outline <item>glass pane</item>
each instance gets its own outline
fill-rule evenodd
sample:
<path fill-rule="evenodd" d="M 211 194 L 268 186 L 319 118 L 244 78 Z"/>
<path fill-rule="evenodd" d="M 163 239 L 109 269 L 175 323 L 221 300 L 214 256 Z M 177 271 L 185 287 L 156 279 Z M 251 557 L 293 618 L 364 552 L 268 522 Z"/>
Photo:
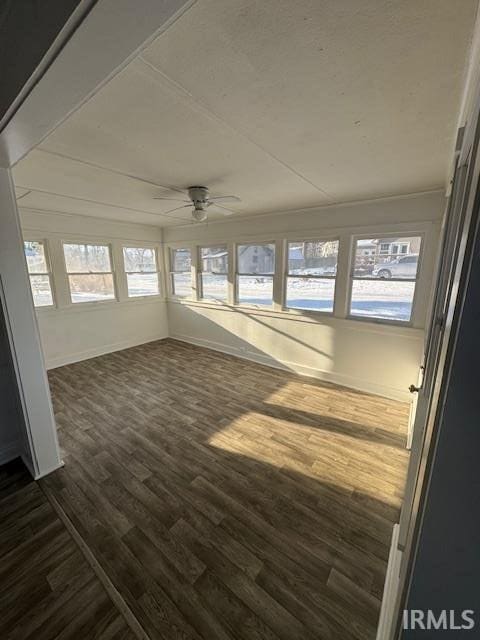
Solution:
<path fill-rule="evenodd" d="M 27 241 L 24 244 L 24 249 L 29 273 L 47 273 L 48 271 L 43 243 Z"/>
<path fill-rule="evenodd" d="M 413 237 L 362 239 L 356 241 L 355 252 L 354 274 L 355 278 L 367 277 L 372 278 L 386 279 L 395 278 L 411 280 L 416 278 L 421 244 L 421 237 Z"/>
<path fill-rule="evenodd" d="M 412 306 L 415 287 L 415 282 L 390 282 L 383 280 L 354 280 L 352 290 L 351 310 L 350 311 L 351 315 L 399 321 L 409 321 L 411 317 Z"/>
<path fill-rule="evenodd" d="M 305 309 L 328 312 L 332 312 L 334 299 L 335 283 L 334 279 L 301 278 L 289 277 L 287 281 L 286 306 L 290 308 Z"/>
<path fill-rule="evenodd" d="M 50 282 L 48 275 L 32 275 L 30 278 L 31 288 L 35 307 L 48 306 L 53 305 L 53 299 Z"/>
<path fill-rule="evenodd" d="M 294 275 L 328 275 L 332 276 L 336 275 L 339 241 L 306 241 L 304 242 L 294 242 L 288 243 L 288 266 L 289 274 Z"/>
<path fill-rule="evenodd" d="M 256 245 L 252 244 L 242 245 L 237 245 L 237 272 L 241 274 L 253 274 L 257 273 L 270 274 L 274 274 L 275 264 L 275 245 L 272 243 L 268 244 L 260 244 Z"/>
<path fill-rule="evenodd" d="M 216 274 L 227 274 L 228 270 L 228 253 L 226 245 L 217 245 L 219 246 L 205 247 L 201 247 L 201 271 Z"/>
<path fill-rule="evenodd" d="M 111 268 L 109 247 L 105 245 L 64 244 L 64 250 L 67 272 L 110 272 Z"/>
<path fill-rule="evenodd" d="M 238 284 L 238 302 L 246 304 L 263 305 L 271 306 L 273 303 L 273 277 L 261 277 L 243 276 L 239 275 L 237 280 Z"/>
<path fill-rule="evenodd" d="M 227 276 L 223 275 L 207 273 L 201 273 L 202 283 L 202 298 L 207 299 L 212 299 L 225 301 L 227 298 Z"/>
<path fill-rule="evenodd" d="M 185 249 L 182 248 L 178 249 L 171 249 L 171 270 L 175 272 L 190 272 L 191 266 L 191 253 L 190 249 Z"/>
<path fill-rule="evenodd" d="M 71 295 L 71 299 L 73 303 L 77 303 L 95 301 L 103 301 L 115 298 L 114 291 L 113 276 L 110 274 L 87 274 L 85 275 L 70 275 L 69 279 Z"/>
<path fill-rule="evenodd" d="M 157 270 L 155 255 L 155 250 L 150 248 L 132 247 L 124 247 L 123 249 L 125 269 L 126 272 L 156 272 Z"/>
<path fill-rule="evenodd" d="M 172 273 L 172 282 L 173 294 L 178 296 L 187 297 L 191 297 L 191 276 L 190 272 L 186 273 Z"/>
<path fill-rule="evenodd" d="M 136 273 L 127 274 L 128 293 L 130 297 L 142 296 L 157 295 L 159 292 L 159 286 L 157 273 L 144 273 L 140 274 Z"/>

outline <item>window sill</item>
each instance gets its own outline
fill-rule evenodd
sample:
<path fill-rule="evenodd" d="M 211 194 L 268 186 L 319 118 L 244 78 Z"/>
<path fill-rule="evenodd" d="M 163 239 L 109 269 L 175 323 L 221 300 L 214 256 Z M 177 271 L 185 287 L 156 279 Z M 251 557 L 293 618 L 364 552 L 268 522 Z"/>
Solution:
<path fill-rule="evenodd" d="M 399 327 L 414 328 L 411 320 L 407 321 L 370 317 L 348 314 L 345 319 L 357 322 L 369 323 L 377 325 L 382 325 Z"/>

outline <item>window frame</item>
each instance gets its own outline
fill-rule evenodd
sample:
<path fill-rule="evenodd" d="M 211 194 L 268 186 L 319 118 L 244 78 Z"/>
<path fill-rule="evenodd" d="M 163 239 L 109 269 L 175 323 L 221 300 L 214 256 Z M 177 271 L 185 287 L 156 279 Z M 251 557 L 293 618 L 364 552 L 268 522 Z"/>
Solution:
<path fill-rule="evenodd" d="M 277 245 L 275 240 L 269 239 L 271 240 L 243 241 L 234 242 L 234 305 L 243 307 L 247 307 L 269 311 L 275 311 L 275 306 L 274 292 L 275 290 L 275 279 L 277 276 L 278 268 Z M 274 264 L 272 273 L 240 273 L 238 269 L 239 262 L 238 257 L 238 250 L 239 246 L 259 246 L 261 245 L 273 245 L 274 249 Z M 264 305 L 239 301 L 239 276 L 256 276 L 270 278 L 272 279 L 272 303 L 269 305 Z"/>
<path fill-rule="evenodd" d="M 319 237 L 308 240 L 304 238 L 300 239 L 291 239 L 287 237 L 285 241 L 284 257 L 285 256 L 284 264 L 282 290 L 282 310 L 288 313 L 313 314 L 319 313 L 323 316 L 333 316 L 335 311 L 337 287 L 338 261 L 340 254 L 340 236 L 330 237 Z M 299 242 L 338 242 L 337 259 L 337 273 L 333 276 L 324 276 L 305 274 L 307 275 L 289 275 L 289 260 L 288 256 L 289 252 L 289 244 Z M 329 279 L 334 280 L 333 305 L 331 311 L 323 311 L 319 309 L 304 309 L 296 307 L 291 307 L 287 306 L 287 296 L 288 278 L 321 279 Z"/>
<path fill-rule="evenodd" d="M 23 242 L 25 261 L 28 276 L 35 310 L 51 310 L 57 308 L 56 293 L 53 278 L 53 271 L 50 256 L 50 250 L 47 239 L 28 236 L 28 237 L 23 238 Z M 25 242 L 34 242 L 42 245 L 43 249 L 46 266 L 48 271 L 45 273 L 30 273 L 28 266 L 28 262 L 25 255 Z M 44 305 L 35 305 L 31 283 L 31 276 L 47 276 L 49 281 L 50 290 L 52 298 L 52 304 Z"/>
<path fill-rule="evenodd" d="M 150 299 L 156 297 L 161 296 L 162 293 L 161 288 L 161 274 L 159 266 L 158 251 L 156 246 L 146 246 L 148 245 L 141 246 L 137 243 L 134 247 L 133 243 L 122 244 L 121 249 L 123 264 L 123 272 L 125 276 L 126 294 L 127 300 L 139 300 L 146 298 Z M 153 251 L 155 266 L 155 271 L 130 271 L 126 269 L 125 256 L 124 249 L 145 249 Z M 128 275 L 133 275 L 131 274 L 138 275 L 147 274 L 156 275 L 157 279 L 157 292 L 152 294 L 134 295 L 130 295 L 128 284 Z"/>
<path fill-rule="evenodd" d="M 190 246 L 186 244 L 184 244 L 177 246 L 168 246 L 169 288 L 169 294 L 171 298 L 178 300 L 193 300 L 194 296 L 194 290 L 192 278 L 192 269 L 195 252 L 195 246 Z M 172 268 L 174 267 L 173 251 L 188 250 L 190 253 L 190 269 L 186 271 L 176 271 Z M 174 278 L 174 274 L 181 274 L 184 273 L 190 273 L 190 294 L 185 296 L 175 293 Z"/>
<path fill-rule="evenodd" d="M 71 306 L 77 307 L 81 305 L 88 305 L 105 304 L 119 301 L 117 286 L 115 265 L 112 247 L 112 242 L 108 242 L 99 240 L 92 241 L 88 240 L 61 240 L 61 244 L 63 259 L 63 264 L 65 271 L 70 301 L 69 302 Z M 68 270 L 65 252 L 65 245 L 101 246 L 106 248 L 107 246 L 111 271 L 96 272 L 92 271 L 84 272 L 80 271 L 70 272 Z M 70 276 L 74 275 L 111 275 L 113 286 L 113 297 L 102 300 L 87 300 L 83 302 L 73 302 L 72 293 L 70 282 Z"/>
<path fill-rule="evenodd" d="M 198 301 L 215 304 L 227 304 L 229 295 L 228 290 L 228 279 L 231 260 L 228 243 L 224 242 L 217 243 L 196 245 L 197 267 L 197 281 Z M 227 256 L 227 267 L 225 273 L 217 274 L 218 275 L 225 275 L 226 279 L 226 291 L 224 300 L 212 298 L 205 298 L 203 295 L 203 274 L 205 273 L 215 275 L 208 271 L 203 271 L 203 266 L 202 249 L 207 249 L 224 245 Z"/>
<path fill-rule="evenodd" d="M 390 232 L 384 232 L 384 231 L 352 235 L 350 239 L 350 245 L 349 250 L 350 260 L 348 278 L 347 312 L 345 318 L 351 320 L 386 325 L 390 325 L 411 328 L 415 326 L 417 307 L 418 285 L 421 275 L 426 233 L 425 231 L 396 231 Z M 413 238 L 420 238 L 420 247 L 418 255 L 417 269 L 415 278 L 388 278 L 388 282 L 415 282 L 410 318 L 408 321 L 355 315 L 351 314 L 353 287 L 354 280 L 369 281 L 378 281 L 382 279 L 371 277 L 354 278 L 354 274 L 356 254 L 356 244 L 358 240 L 394 237 L 398 236 L 400 232 L 402 237 Z M 397 254 L 401 258 L 409 254 Z"/>

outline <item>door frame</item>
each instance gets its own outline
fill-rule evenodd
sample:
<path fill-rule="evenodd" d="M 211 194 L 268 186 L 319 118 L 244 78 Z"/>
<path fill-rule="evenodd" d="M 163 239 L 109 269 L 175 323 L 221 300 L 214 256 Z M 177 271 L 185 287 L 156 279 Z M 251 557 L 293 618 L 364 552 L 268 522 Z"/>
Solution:
<path fill-rule="evenodd" d="M 130 62 L 139 52 L 194 4 L 195 0 L 135 0 L 81 0 L 43 59 L 21 91 L 0 124 L 0 260 L 0 276 L 3 284 L 5 312 L 10 326 L 12 349 L 16 359 L 18 387 L 22 398 L 25 426 L 17 454 L 22 456 L 33 477 L 37 479 L 62 466 L 46 370 L 25 260 L 22 235 L 11 170 L 14 165 L 39 144 L 66 119 Z"/>
<path fill-rule="evenodd" d="M 406 513 L 403 519 L 403 537 L 399 535 L 398 551 L 401 555 L 392 620 L 384 640 L 401 638 L 402 611 L 408 595 L 427 496 L 432 465 L 435 458 L 438 429 L 442 416 L 445 395 L 449 382 L 452 354 L 455 348 L 459 320 L 462 312 L 463 298 L 471 261 L 472 240 L 479 218 L 478 201 L 480 190 L 480 86 L 479 82 L 473 108 L 460 138 L 460 143 L 454 161 L 455 169 L 452 192 L 448 204 L 450 219 L 446 224 L 442 248 L 453 251 L 451 264 L 446 263 L 447 269 L 438 269 L 435 300 L 432 306 L 432 320 L 427 338 L 427 355 L 433 362 L 423 364 L 433 368 L 425 380 L 429 384 L 425 389 L 425 422 L 423 432 L 418 435 L 418 460 L 414 460 L 409 471 L 408 480 L 412 483 L 411 514 Z M 439 323 L 441 331 L 436 335 L 439 342 L 434 352 L 435 325 Z M 443 257 L 440 253 L 439 258 L 441 265 Z"/>

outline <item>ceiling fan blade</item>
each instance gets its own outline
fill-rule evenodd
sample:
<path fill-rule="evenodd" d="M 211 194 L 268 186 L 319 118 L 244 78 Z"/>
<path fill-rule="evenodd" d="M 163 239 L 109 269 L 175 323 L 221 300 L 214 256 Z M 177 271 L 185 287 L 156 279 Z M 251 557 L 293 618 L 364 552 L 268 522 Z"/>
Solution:
<path fill-rule="evenodd" d="M 165 197 L 153 197 L 154 200 L 175 201 L 173 202 L 183 202 L 187 203 L 190 202 L 189 200 L 185 199 Z"/>
<path fill-rule="evenodd" d="M 220 202 L 241 202 L 241 200 L 239 197 L 231 195 L 226 195 L 228 196 L 209 197 L 209 201 L 213 201 L 217 203 Z"/>
<path fill-rule="evenodd" d="M 172 209 L 165 212 L 160 212 L 162 216 L 163 215 L 167 215 L 175 211 L 186 208 L 190 208 L 193 206 L 190 204 L 186 204 L 188 205 L 183 205 Z"/>
<path fill-rule="evenodd" d="M 213 207 L 217 209 L 219 214 L 220 213 L 227 216 L 231 215 L 235 215 L 233 214 L 237 213 L 221 205 L 216 202 L 209 202 L 209 207 Z"/>

